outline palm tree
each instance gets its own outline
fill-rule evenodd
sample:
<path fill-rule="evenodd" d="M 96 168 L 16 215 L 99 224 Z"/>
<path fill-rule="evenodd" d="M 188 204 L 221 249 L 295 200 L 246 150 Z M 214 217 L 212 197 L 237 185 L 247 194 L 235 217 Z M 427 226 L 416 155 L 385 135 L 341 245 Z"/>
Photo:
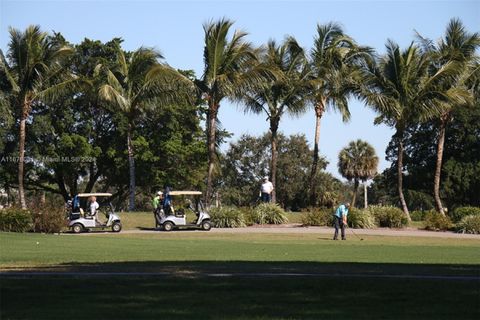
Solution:
<path fill-rule="evenodd" d="M 129 169 L 129 211 L 135 210 L 135 152 L 133 142 L 133 137 L 136 119 L 148 108 L 160 107 L 167 104 L 174 103 L 182 94 L 191 82 L 166 64 L 162 64 L 158 61 L 163 58 L 160 53 L 152 49 L 140 48 L 128 55 L 118 46 L 115 65 L 111 70 L 101 65 L 97 66 L 97 75 L 102 69 L 105 74 L 105 83 L 100 86 L 98 93 L 100 98 L 110 103 L 114 110 L 121 113 L 126 119 L 127 125 L 126 131 L 127 137 L 127 146 Z"/>
<path fill-rule="evenodd" d="M 304 51 L 293 37 L 287 37 L 283 44 L 279 45 L 273 40 L 269 41 L 265 52 L 261 58 L 261 62 L 266 68 L 275 72 L 276 78 L 266 78 L 263 82 L 259 83 L 245 93 L 243 100 L 246 106 L 246 110 L 258 114 L 264 112 L 267 116 L 269 123 L 271 146 L 271 180 L 274 187 L 272 195 L 272 202 L 276 202 L 276 195 L 275 191 L 277 162 L 277 135 L 280 121 L 283 115 L 287 113 L 293 116 L 297 116 L 305 111 L 306 101 L 310 87 L 308 66 Z"/>
<path fill-rule="evenodd" d="M 359 80 L 358 63 L 365 59 L 370 59 L 372 50 L 366 47 L 361 47 L 356 44 L 353 39 L 346 35 L 339 24 L 333 23 L 329 23 L 317 26 L 317 34 L 314 40 L 314 45 L 311 52 L 312 78 L 312 99 L 316 120 L 313 161 L 309 184 L 311 192 L 311 203 L 316 204 L 316 194 L 314 186 L 318 168 L 319 156 L 319 145 L 321 120 L 327 108 L 339 111 L 343 118 L 344 122 L 348 121 L 350 117 L 348 105 L 348 99 Z"/>
<path fill-rule="evenodd" d="M 340 151 L 338 165 L 339 173 L 349 181 L 354 180 L 354 187 L 352 201 L 352 206 L 355 206 L 356 196 L 359 184 L 359 181 L 366 181 L 373 178 L 376 174 L 379 160 L 375 153 L 375 149 L 367 142 L 358 139 L 358 140 L 350 142 L 349 145 Z"/>
<path fill-rule="evenodd" d="M 244 41 L 247 33 L 236 30 L 229 40 L 228 35 L 233 22 L 225 18 L 215 22 L 210 22 L 203 25 L 205 36 L 204 59 L 204 72 L 201 78 L 195 81 L 198 89 L 208 105 L 207 118 L 208 171 L 207 180 L 207 188 L 205 198 L 207 205 L 212 195 L 212 182 L 215 164 L 216 154 L 216 143 L 217 117 L 221 103 L 224 98 L 228 98 L 232 100 L 241 97 L 245 89 L 262 78 L 262 73 L 260 69 L 256 68 L 258 50 L 253 47 L 251 43 Z"/>
<path fill-rule="evenodd" d="M 466 106 L 466 101 L 473 98 L 466 85 L 470 78 L 479 72 L 478 65 L 473 64 L 479 57 L 475 55 L 476 49 L 480 47 L 480 36 L 477 32 L 472 34 L 467 32 L 459 19 L 452 19 L 449 23 L 447 27 L 444 39 L 441 39 L 436 45 L 430 40 L 417 35 L 425 52 L 432 56 L 432 73 L 436 73 L 446 65 L 450 63 L 455 62 L 458 66 L 458 76 L 452 77 L 440 85 L 447 95 L 455 94 L 464 98 L 462 101 L 447 101 L 439 104 L 440 110 L 438 117 L 440 121 L 437 146 L 437 156 L 435 173 L 434 178 L 434 194 L 436 210 L 445 215 L 440 196 L 440 185 L 443 154 L 445 139 L 446 128 L 452 117 L 452 112 L 457 108 Z"/>
<path fill-rule="evenodd" d="M 413 121 L 432 119 L 438 111 L 437 101 L 445 99 L 445 92 L 438 89 L 438 84 L 456 72 L 457 65 L 453 64 L 448 64 L 434 74 L 429 74 L 430 60 L 428 55 L 422 55 L 413 43 L 405 50 L 401 51 L 398 45 L 389 40 L 386 46 L 386 55 L 381 58 L 377 65 L 371 64 L 364 69 L 364 75 L 365 81 L 359 96 L 363 98 L 367 104 L 373 107 L 380 114 L 375 123 L 383 122 L 395 128 L 395 133 L 393 137 L 397 147 L 397 166 L 398 190 L 401 206 L 409 221 L 410 217 L 403 193 L 403 170 L 404 140 L 404 132 L 407 125 Z"/>
<path fill-rule="evenodd" d="M 6 75 L 11 87 L 11 92 L 20 116 L 19 122 L 19 144 L 18 177 L 19 200 L 22 208 L 26 208 L 24 188 L 24 167 L 25 149 L 26 123 L 32 110 L 39 101 L 53 98 L 74 81 L 64 71 L 61 63 L 65 57 L 73 52 L 71 48 L 56 41 L 46 33 L 40 31 L 40 27 L 31 25 L 23 32 L 16 29 L 10 28 L 10 41 L 7 56 L 9 63 L 2 57 L 0 67 Z"/>

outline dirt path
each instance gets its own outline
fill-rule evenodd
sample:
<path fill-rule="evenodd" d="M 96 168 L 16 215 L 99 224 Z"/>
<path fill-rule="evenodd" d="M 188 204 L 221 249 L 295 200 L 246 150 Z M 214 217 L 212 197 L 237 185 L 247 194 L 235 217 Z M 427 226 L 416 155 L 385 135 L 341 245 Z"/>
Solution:
<path fill-rule="evenodd" d="M 352 231 L 358 236 L 383 236 L 406 237 L 425 237 L 448 238 L 475 239 L 480 240 L 480 235 L 465 234 L 450 232 L 439 232 L 420 230 L 411 228 L 401 229 L 375 228 L 377 229 L 360 229 L 346 230 L 347 234 L 347 238 L 356 238 Z M 298 224 L 288 224 L 290 225 L 272 226 L 256 226 L 241 228 L 214 228 L 208 232 L 215 233 L 223 233 L 240 234 L 244 233 L 259 234 L 265 234 L 269 233 L 280 234 L 331 234 L 333 237 L 333 228 L 325 227 L 303 227 Z M 142 230 L 136 229 L 134 230 L 124 230 L 120 233 L 132 234 L 139 233 L 157 233 L 163 231 L 155 230 Z M 199 230 L 198 232 L 205 232 Z"/>

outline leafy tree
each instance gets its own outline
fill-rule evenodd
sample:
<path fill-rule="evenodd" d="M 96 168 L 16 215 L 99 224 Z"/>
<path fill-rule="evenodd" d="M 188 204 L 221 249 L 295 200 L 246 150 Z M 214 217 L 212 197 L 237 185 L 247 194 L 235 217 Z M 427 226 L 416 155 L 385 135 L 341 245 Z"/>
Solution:
<path fill-rule="evenodd" d="M 18 186 L 19 194 L 19 201 L 22 208 L 26 208 L 24 183 L 26 124 L 33 108 L 40 104 L 47 98 L 54 98 L 63 89 L 71 85 L 73 81 L 67 73 L 63 73 L 62 60 L 68 55 L 72 53 L 72 49 L 55 40 L 46 33 L 40 31 L 40 27 L 31 25 L 23 32 L 16 29 L 10 28 L 10 41 L 8 45 L 8 63 L 2 62 L 2 68 L 10 83 L 13 99 L 19 120 Z"/>
<path fill-rule="evenodd" d="M 446 129 L 446 138 L 442 171 L 442 183 L 440 193 L 446 208 L 451 211 L 460 206 L 480 206 L 480 201 L 478 194 L 480 187 L 480 121 L 480 106 L 477 101 L 475 108 L 456 108 L 452 113 L 452 119 Z M 433 209 L 435 203 L 432 193 L 436 162 L 437 137 L 439 122 L 434 119 L 423 123 L 410 123 L 405 132 L 405 145 L 406 145 L 404 166 L 407 173 L 404 178 L 405 191 L 405 199 L 409 208 L 416 210 L 426 210 Z M 397 170 L 395 164 L 375 178 L 369 189 L 370 197 L 373 202 L 395 205 L 398 201 L 398 194 L 395 183 Z M 397 159 L 396 151 L 398 148 L 392 140 L 387 149 L 387 160 L 391 161 Z"/>
<path fill-rule="evenodd" d="M 436 45 L 432 41 L 419 36 L 425 51 L 432 56 L 432 60 L 431 73 L 435 74 L 448 65 L 455 63 L 458 70 L 458 76 L 450 78 L 444 81 L 439 85 L 446 94 L 453 93 L 461 98 L 460 101 L 447 101 L 439 103 L 440 110 L 438 117 L 440 123 L 438 135 L 437 150 L 436 152 L 437 156 L 434 180 L 434 188 L 435 206 L 437 211 L 444 214 L 443 207 L 440 196 L 440 184 L 446 129 L 447 125 L 451 122 L 453 110 L 457 108 L 465 107 L 470 99 L 472 92 L 468 90 L 468 81 L 477 74 L 480 73 L 480 67 L 473 62 L 479 57 L 475 55 L 476 49 L 480 47 L 480 35 L 477 33 L 468 33 L 459 19 L 452 19 L 448 25 L 444 39 L 441 39 Z"/>
<path fill-rule="evenodd" d="M 188 81 L 182 75 L 165 64 L 159 63 L 159 59 L 163 58 L 159 52 L 145 48 L 140 48 L 131 54 L 127 54 L 118 46 L 117 53 L 117 59 L 113 68 L 105 68 L 106 78 L 106 83 L 99 88 L 99 98 L 109 102 L 114 109 L 125 117 L 129 168 L 129 211 L 135 210 L 135 155 L 133 136 L 137 118 L 143 113 L 146 108 L 161 107 L 175 102 L 187 90 L 182 88 L 182 82 L 187 88 Z M 151 104 L 155 100 L 155 105 Z"/>
<path fill-rule="evenodd" d="M 348 105 L 348 99 L 361 79 L 361 75 L 358 70 L 359 63 L 366 59 L 370 59 L 371 49 L 366 47 L 359 47 L 352 38 L 345 34 L 340 25 L 333 23 L 329 23 L 324 25 L 318 25 L 313 48 L 311 54 L 311 64 L 312 70 L 310 75 L 312 88 L 311 98 L 313 102 L 316 120 L 315 135 L 312 167 L 310 177 L 311 201 L 315 203 L 316 194 L 314 185 L 319 163 L 319 144 L 321 119 L 328 108 L 341 112 L 344 121 L 348 121 L 350 117 Z"/>
<path fill-rule="evenodd" d="M 246 88 L 259 81 L 262 77 L 262 71 L 257 66 L 257 58 L 258 50 L 254 49 L 252 45 L 244 40 L 247 33 L 240 31 L 235 31 L 230 40 L 228 37 L 229 32 L 234 22 L 227 19 L 222 19 L 218 21 L 206 23 L 203 27 L 205 35 L 204 60 L 204 72 L 201 78 L 195 81 L 197 86 L 208 106 L 207 115 L 208 172 L 207 179 L 206 202 L 208 204 L 212 196 L 214 167 L 215 167 L 216 152 L 217 116 L 221 103 L 224 98 L 237 99 L 241 97 Z"/>
<path fill-rule="evenodd" d="M 271 139 L 271 179 L 274 189 L 272 193 L 272 202 L 276 203 L 276 185 L 278 152 L 277 147 L 277 139 L 279 124 L 282 117 L 285 113 L 293 116 L 297 116 L 305 111 L 306 99 L 309 88 L 309 84 L 308 77 L 309 73 L 306 58 L 303 50 L 298 44 L 294 38 L 288 37 L 280 46 L 273 40 L 268 42 L 266 51 L 261 57 L 260 61 L 267 68 L 275 71 L 276 79 L 265 78 L 263 82 L 257 84 L 247 91 L 243 99 L 246 106 L 246 110 L 258 114 L 265 113 L 269 122 L 270 135 Z"/>
<path fill-rule="evenodd" d="M 366 181 L 373 178 L 376 174 L 379 160 L 376 155 L 375 150 L 371 145 L 359 139 L 358 140 L 350 142 L 348 146 L 342 149 L 339 154 L 338 168 L 341 175 L 350 181 L 353 180 L 354 182 L 352 202 L 352 206 L 355 206 L 356 196 L 359 184 L 359 181 Z M 365 198 L 365 208 L 367 203 Z"/>
<path fill-rule="evenodd" d="M 269 147 L 271 134 L 267 133 L 261 137 L 254 137 L 244 134 L 236 143 L 231 143 L 222 160 L 222 182 L 220 190 L 223 204 L 233 204 L 239 206 L 246 206 L 254 204 L 258 198 L 261 179 L 268 170 L 271 156 Z M 311 153 L 304 135 L 294 135 L 287 137 L 280 133 L 278 137 L 278 148 L 279 152 L 277 176 L 277 202 L 287 209 L 296 210 L 309 206 L 309 198 L 307 192 L 307 179 L 311 162 Z M 318 189 L 322 191 L 323 202 L 319 203 L 324 206 L 333 205 L 340 197 L 340 190 L 342 186 L 340 182 L 327 173 L 321 172 Z M 321 165 L 324 169 L 328 163 L 321 157 Z"/>
<path fill-rule="evenodd" d="M 386 55 L 380 58 L 378 64 L 371 64 L 364 68 L 365 83 L 361 88 L 360 95 L 368 105 L 372 106 L 381 115 L 376 119 L 376 123 L 383 122 L 395 128 L 394 140 L 397 147 L 397 174 L 399 199 L 404 213 L 410 221 L 410 217 L 403 191 L 403 162 L 405 143 L 405 130 L 409 123 L 420 120 L 424 121 L 434 116 L 437 111 L 437 101 L 446 98 L 444 91 L 438 90 L 438 84 L 456 72 L 456 65 L 452 64 L 447 65 L 436 73 L 432 75 L 429 74 L 430 61 L 428 56 L 420 53 L 417 47 L 413 43 L 403 52 L 393 41 L 388 41 L 386 47 L 387 51 Z"/>

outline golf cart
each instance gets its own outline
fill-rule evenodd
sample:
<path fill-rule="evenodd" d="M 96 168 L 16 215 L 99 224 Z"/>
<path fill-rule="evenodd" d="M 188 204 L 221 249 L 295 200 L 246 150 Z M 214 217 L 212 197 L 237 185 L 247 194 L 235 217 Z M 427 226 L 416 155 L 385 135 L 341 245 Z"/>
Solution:
<path fill-rule="evenodd" d="M 164 206 L 161 210 L 156 211 L 155 216 L 156 224 L 159 225 L 161 230 L 168 231 L 175 229 L 199 229 L 209 231 L 212 225 L 210 219 L 210 215 L 206 212 L 200 199 L 202 193 L 198 191 L 171 191 L 164 195 L 165 198 L 173 196 L 174 197 L 178 197 L 183 196 L 185 199 L 177 198 L 179 202 L 184 204 L 183 208 L 175 209 L 171 204 L 167 207 Z M 187 220 L 187 210 L 189 210 L 194 213 L 195 213 L 196 217 L 195 221 L 188 223 Z M 193 198 L 194 204 L 192 202 L 190 198 Z"/>
<path fill-rule="evenodd" d="M 68 201 L 67 204 L 68 219 L 69 221 L 68 225 L 74 233 L 79 233 L 85 230 L 98 229 L 103 230 L 109 228 L 114 232 L 120 232 L 122 228 L 120 218 L 115 214 L 113 206 L 106 198 L 111 197 L 112 193 L 80 193 L 73 198 L 73 201 Z M 89 215 L 90 211 L 86 209 L 87 207 L 87 200 L 91 197 L 102 198 L 106 200 L 102 201 L 99 199 L 100 205 L 96 212 L 97 217 L 102 214 L 109 219 L 103 223 L 98 223 L 95 218 L 95 216 Z"/>

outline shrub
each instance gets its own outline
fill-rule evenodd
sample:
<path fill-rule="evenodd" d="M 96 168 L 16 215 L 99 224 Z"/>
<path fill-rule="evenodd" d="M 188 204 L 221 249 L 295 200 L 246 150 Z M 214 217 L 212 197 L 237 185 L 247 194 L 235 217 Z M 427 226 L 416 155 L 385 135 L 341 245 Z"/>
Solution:
<path fill-rule="evenodd" d="M 431 211 L 426 214 L 424 222 L 425 228 L 426 230 L 443 231 L 447 230 L 453 227 L 453 225 L 449 217 L 434 211 Z"/>
<path fill-rule="evenodd" d="M 412 221 L 423 221 L 425 217 L 425 215 L 430 211 L 426 211 L 416 210 L 411 212 L 410 213 L 410 214 Z"/>
<path fill-rule="evenodd" d="M 32 210 L 33 226 L 33 232 L 54 233 L 58 233 L 67 227 L 67 223 L 65 215 L 64 207 L 44 206 L 40 206 L 42 207 L 37 207 Z"/>
<path fill-rule="evenodd" d="M 305 209 L 306 210 L 302 212 L 301 221 L 304 226 L 333 226 L 333 213 L 331 209 L 327 209 L 313 208 L 314 207 Z"/>
<path fill-rule="evenodd" d="M 458 232 L 474 234 L 480 234 L 480 215 L 469 215 L 464 217 L 463 217 L 461 221 L 457 224 L 457 230 Z"/>
<path fill-rule="evenodd" d="M 357 228 L 369 229 L 375 227 L 375 219 L 372 215 L 368 210 L 361 210 L 351 207 L 348 214 L 347 218 L 348 224 L 350 227 Z"/>
<path fill-rule="evenodd" d="M 396 228 L 402 228 L 408 225 L 408 218 L 404 215 L 403 211 L 398 208 L 391 206 L 371 206 L 367 209 L 375 219 L 377 224 L 381 227 Z"/>
<path fill-rule="evenodd" d="M 257 224 L 280 224 L 287 223 L 288 219 L 283 209 L 279 205 L 270 203 L 264 203 L 259 205 L 250 211 L 249 219 L 252 223 Z"/>
<path fill-rule="evenodd" d="M 454 223 L 460 222 L 464 217 L 471 215 L 480 215 L 480 208 L 478 207 L 458 207 L 452 212 L 448 214 L 451 219 Z"/>
<path fill-rule="evenodd" d="M 0 231 L 15 232 L 25 232 L 31 230 L 32 220 L 32 215 L 30 211 L 19 208 L 11 207 L 13 208 L 9 208 L 0 210 Z"/>
<path fill-rule="evenodd" d="M 238 208 L 234 207 L 216 207 L 209 209 L 209 215 L 210 213 L 212 223 L 215 227 L 220 228 L 231 228 L 244 227 L 246 226 L 245 222 L 245 218 L 242 212 Z"/>

